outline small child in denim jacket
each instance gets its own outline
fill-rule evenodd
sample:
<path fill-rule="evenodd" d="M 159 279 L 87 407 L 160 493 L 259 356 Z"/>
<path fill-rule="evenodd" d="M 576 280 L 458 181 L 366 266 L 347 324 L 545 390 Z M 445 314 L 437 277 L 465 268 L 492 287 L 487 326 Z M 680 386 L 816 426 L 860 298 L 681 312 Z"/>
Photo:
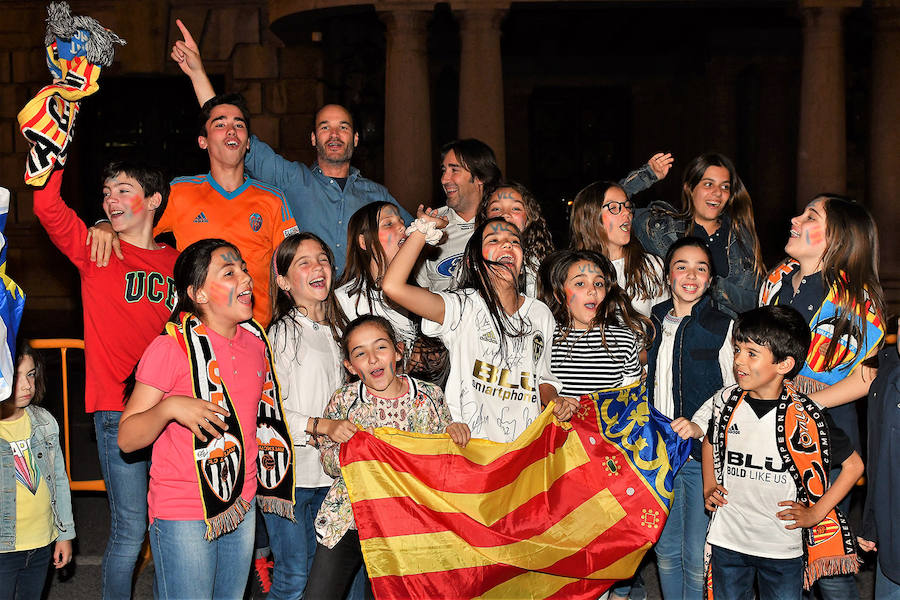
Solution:
<path fill-rule="evenodd" d="M 62 568 L 72 560 L 72 540 L 75 536 L 69 485 L 59 439 L 59 426 L 49 411 L 34 405 L 40 402 L 44 393 L 43 364 L 30 346 L 24 343 L 20 345 L 12 397 L 2 402 L 0 424 L 0 513 L 0 588 L 11 598 L 39 598 L 46 582 L 48 568 L 52 558 L 55 568 Z"/>

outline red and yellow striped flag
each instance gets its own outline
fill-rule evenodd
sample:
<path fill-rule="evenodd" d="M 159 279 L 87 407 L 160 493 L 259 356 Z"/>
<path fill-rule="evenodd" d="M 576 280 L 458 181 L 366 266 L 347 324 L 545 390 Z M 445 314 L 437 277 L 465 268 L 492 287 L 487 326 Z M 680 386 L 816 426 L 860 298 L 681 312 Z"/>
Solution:
<path fill-rule="evenodd" d="M 579 413 L 568 424 L 557 421 L 549 408 L 514 442 L 504 444 L 475 439 L 461 450 L 446 436 L 433 436 L 378 428 L 374 436 L 360 432 L 341 448 L 342 471 L 349 491 L 367 568 L 377 598 L 596 598 L 614 582 L 631 576 L 646 551 L 657 541 L 668 512 L 674 474 L 689 454 L 690 445 L 673 434 L 667 419 L 649 406 L 642 388 L 636 386 L 583 396 Z"/>

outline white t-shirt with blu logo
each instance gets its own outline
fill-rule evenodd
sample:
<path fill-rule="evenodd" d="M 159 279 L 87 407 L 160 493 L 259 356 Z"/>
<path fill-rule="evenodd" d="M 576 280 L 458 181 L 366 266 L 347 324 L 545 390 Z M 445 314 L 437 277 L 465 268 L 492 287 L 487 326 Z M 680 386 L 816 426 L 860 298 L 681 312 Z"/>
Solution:
<path fill-rule="evenodd" d="M 506 338 L 505 352 L 501 354 L 500 335 L 491 318 L 486 303 L 478 293 L 470 288 L 456 292 L 439 292 L 445 304 L 443 325 L 423 318 L 422 328 L 423 334 L 438 337 L 448 348 L 451 367 L 445 390 L 445 397 L 454 421 L 468 423 L 473 437 L 500 442 L 510 442 L 516 439 L 542 411 L 539 390 L 540 383 L 551 383 L 559 393 L 563 385 L 550 371 L 550 349 L 555 322 L 548 307 L 534 298 L 524 296 L 522 306 L 510 319 L 514 329 L 525 331 L 523 336 Z"/>

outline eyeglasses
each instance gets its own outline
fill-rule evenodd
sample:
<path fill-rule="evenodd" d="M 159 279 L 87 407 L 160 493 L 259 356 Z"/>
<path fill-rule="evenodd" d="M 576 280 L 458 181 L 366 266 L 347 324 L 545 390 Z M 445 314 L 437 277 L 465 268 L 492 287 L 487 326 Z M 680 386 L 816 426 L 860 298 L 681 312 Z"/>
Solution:
<path fill-rule="evenodd" d="M 631 201 L 617 202 L 619 201 L 611 201 L 601 207 L 601 209 L 607 209 L 611 215 L 619 215 L 623 207 L 629 212 L 633 212 L 634 206 Z"/>

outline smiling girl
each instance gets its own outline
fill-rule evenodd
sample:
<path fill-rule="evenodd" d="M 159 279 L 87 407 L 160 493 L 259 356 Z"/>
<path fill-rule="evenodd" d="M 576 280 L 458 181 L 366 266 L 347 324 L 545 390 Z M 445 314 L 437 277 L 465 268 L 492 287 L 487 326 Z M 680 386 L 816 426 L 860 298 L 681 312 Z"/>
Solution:
<path fill-rule="evenodd" d="M 398 373 L 398 366 L 402 353 L 390 323 L 383 317 L 363 314 L 347 326 L 341 343 L 344 354 L 344 365 L 359 381 L 346 384 L 335 391 L 324 411 L 324 418 L 348 424 L 356 431 L 357 426 L 371 432 L 374 427 L 392 427 L 405 431 L 431 434 L 448 432 L 457 440 L 461 424 L 450 425 L 451 419 L 440 387 Z M 341 474 L 339 455 L 341 441 L 330 438 L 322 439 L 321 460 L 325 471 L 334 479 L 315 521 L 319 542 L 304 597 L 310 600 L 344 598 L 356 572 L 362 564 L 362 553 L 347 488 Z M 367 582 L 365 593 L 367 598 L 372 598 L 371 585 Z"/>
<path fill-rule="evenodd" d="M 446 391 L 451 416 L 465 428 L 465 439 L 453 439 L 463 445 L 469 436 L 511 443 L 540 414 L 542 407 L 554 400 L 554 413 L 563 420 L 570 418 L 577 406 L 576 400 L 559 398 L 561 385 L 550 369 L 550 345 L 554 326 L 552 314 L 542 302 L 519 293 L 523 256 L 519 229 L 502 218 L 489 219 L 476 227 L 466 247 L 461 266 L 458 291 L 436 293 L 407 283 L 409 275 L 426 242 L 437 243 L 447 220 L 420 206 L 417 219 L 408 230 L 409 237 L 389 267 L 384 280 L 384 292 L 395 301 L 423 318 L 422 333 L 439 337 L 448 348 L 451 366 Z"/>
<path fill-rule="evenodd" d="M 537 273 L 539 265 L 553 250 L 552 238 L 538 202 L 532 193 L 521 184 L 507 181 L 500 184 L 490 195 L 483 199 L 479 207 L 476 224 L 490 218 L 500 217 L 515 225 L 521 233 L 522 245 L 524 253 L 523 267 L 525 276 L 523 292 L 526 296 L 536 297 Z"/>
<path fill-rule="evenodd" d="M 349 220 L 347 230 L 348 248 L 346 266 L 335 293 L 343 311 L 349 320 L 365 314 L 373 314 L 385 317 L 391 324 L 404 347 L 404 357 L 408 359 L 417 335 L 417 328 L 408 311 L 387 299 L 382 292 L 381 283 L 388 266 L 406 239 L 406 227 L 396 206 L 388 202 L 379 201 L 370 203 L 356 211 Z"/>
<path fill-rule="evenodd" d="M 620 185 L 607 181 L 600 181 L 588 185 L 577 194 L 572 206 L 570 224 L 570 246 L 577 250 L 592 250 L 600 252 L 610 260 L 616 272 L 617 285 L 627 293 L 635 310 L 645 316 L 649 316 L 652 306 L 668 298 L 668 291 L 663 283 L 661 259 L 646 251 L 632 234 L 632 223 L 635 208 Z"/>
<path fill-rule="evenodd" d="M 717 276 L 714 291 L 719 306 L 737 314 L 754 307 L 756 294 L 765 271 L 755 227 L 751 199 L 729 158 L 717 153 L 699 155 L 686 166 L 683 177 L 681 210 L 677 210 L 665 202 L 653 202 L 647 209 L 638 209 L 634 219 L 634 233 L 646 250 L 662 257 L 674 241 L 686 235 L 702 237 L 709 247 Z"/>
<path fill-rule="evenodd" d="M 149 493 L 150 540 L 155 562 L 155 590 L 160 598 L 241 598 L 246 584 L 253 550 L 255 517 L 254 503 L 258 501 L 262 511 L 291 516 L 293 503 L 292 443 L 284 422 L 279 393 L 265 333 L 252 318 L 252 280 L 237 248 L 222 239 L 204 239 L 186 247 L 174 264 L 174 281 L 178 300 L 165 333 L 150 343 L 137 367 L 135 387 L 125 407 L 119 427 L 118 444 L 125 453 L 152 445 Z M 257 495 L 258 461 L 262 468 Z"/>
<path fill-rule="evenodd" d="M 710 293 L 715 273 L 711 252 L 703 240 L 693 237 L 685 237 L 673 242 L 665 257 L 666 275 L 672 298 L 654 307 L 651 315 L 657 334 L 648 353 L 648 399 L 668 418 L 690 417 L 721 387 L 735 383 L 732 370 L 733 354 L 731 335 L 733 322 L 729 316 L 718 308 Z M 702 599 L 704 586 L 704 566 L 703 553 L 708 519 L 705 513 L 699 441 L 695 440 L 690 459 L 677 473 L 674 482 L 674 495 L 670 513 L 656 548 L 660 584 L 664 598 Z"/>
<path fill-rule="evenodd" d="M 812 337 L 806 361 L 794 381 L 797 388 L 819 404 L 828 407 L 830 416 L 847 435 L 856 449 L 861 448 L 855 400 L 866 395 L 875 374 L 862 362 L 877 353 L 884 337 L 884 299 L 878 275 L 877 261 L 879 256 L 876 224 L 867 209 L 849 198 L 834 194 L 822 194 L 813 199 L 801 214 L 791 220 L 791 229 L 785 249 L 788 257 L 769 274 L 760 291 L 760 305 L 788 305 L 798 310 L 809 324 Z M 826 599 L 844 598 L 859 594 L 853 576 L 842 575 L 819 579 L 817 584 Z M 849 512 L 850 494 L 838 505 L 845 514 Z"/>
<path fill-rule="evenodd" d="M 556 320 L 551 356 L 551 368 L 563 383 L 563 395 L 576 397 L 600 390 L 626 386 L 638 382 L 643 372 L 638 353 L 645 347 L 645 331 L 650 330 L 650 322 L 631 307 L 629 300 L 616 283 L 616 274 L 609 260 L 598 252 L 564 250 L 552 255 L 543 263 L 540 273 L 539 297 L 548 305 Z"/>
<path fill-rule="evenodd" d="M 331 251 L 318 236 L 306 232 L 291 235 L 279 245 L 274 256 L 271 297 L 275 299 L 273 323 L 269 329 L 274 361 L 280 382 L 286 420 L 292 433 L 295 457 L 295 500 L 293 521 L 271 513 L 264 516 L 275 561 L 269 597 L 273 599 L 294 598 L 304 589 L 316 548 L 314 520 L 333 479 L 323 471 L 319 460 L 318 441 L 321 435 L 338 442 L 345 442 L 357 429 L 346 420 L 334 420 L 320 417 L 330 397 L 345 381 L 338 340 L 346 322 L 333 292 L 334 270 Z"/>

